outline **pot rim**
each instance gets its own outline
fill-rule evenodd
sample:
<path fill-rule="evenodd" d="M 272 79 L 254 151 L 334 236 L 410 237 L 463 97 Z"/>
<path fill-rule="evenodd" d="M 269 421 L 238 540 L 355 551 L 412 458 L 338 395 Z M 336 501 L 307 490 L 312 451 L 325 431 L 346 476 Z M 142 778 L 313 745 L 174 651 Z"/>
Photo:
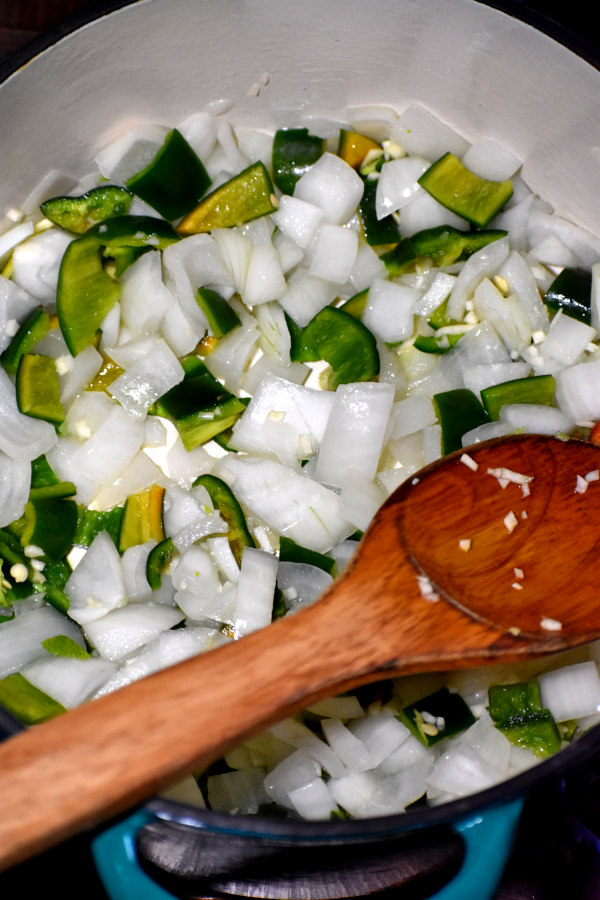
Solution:
<path fill-rule="evenodd" d="M 204 809 L 158 796 L 150 799 L 145 805 L 146 809 L 159 818 L 216 832 L 267 838 L 293 838 L 300 841 L 341 840 L 374 840 L 408 830 L 461 819 L 485 808 L 502 805 L 519 796 L 524 796 L 535 785 L 542 781 L 558 778 L 579 767 L 583 767 L 600 754 L 600 725 L 596 725 L 570 746 L 531 768 L 489 788 L 456 800 L 388 816 L 352 820 L 319 822 L 272 818 L 262 815 L 235 815 Z M 0 85 L 38 55 L 81 28 L 141 0 L 97 0 L 26 44 L 0 63 Z M 525 7 L 521 0 L 469 0 L 482 6 L 487 6 L 521 21 L 551 38 L 600 71 L 600 50 L 564 25 L 535 10 Z"/>

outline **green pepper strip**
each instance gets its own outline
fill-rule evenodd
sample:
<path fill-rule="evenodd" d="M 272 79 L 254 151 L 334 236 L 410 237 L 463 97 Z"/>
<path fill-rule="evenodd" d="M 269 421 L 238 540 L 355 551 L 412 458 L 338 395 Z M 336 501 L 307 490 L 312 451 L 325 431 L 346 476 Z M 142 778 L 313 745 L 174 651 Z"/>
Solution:
<path fill-rule="evenodd" d="M 13 673 L 0 680 L 0 704 L 9 712 L 26 725 L 34 725 L 48 720 L 67 711 L 65 707 L 40 690 L 28 681 L 19 673 Z"/>
<path fill-rule="evenodd" d="M 553 281 L 545 295 L 544 302 L 550 309 L 557 310 L 561 309 L 563 313 L 587 324 L 591 324 L 591 292 L 592 280 L 591 271 L 577 267 L 565 267 Z"/>
<path fill-rule="evenodd" d="M 417 701 L 403 708 L 400 714 L 400 719 L 420 742 L 428 747 L 446 738 L 454 736 L 474 724 L 475 718 L 469 707 L 460 695 L 449 691 L 446 687 Z M 441 717 L 444 721 L 443 727 L 431 727 L 432 723 L 427 723 L 423 717 L 425 712 L 436 718 Z"/>
<path fill-rule="evenodd" d="M 533 679 L 527 682 L 504 685 L 491 685 L 488 691 L 490 715 L 496 726 L 512 743 L 529 748 L 537 755 L 543 757 L 551 755 L 560 749 L 561 739 L 559 730 L 549 710 L 541 706 L 538 681 Z"/>
<path fill-rule="evenodd" d="M 93 343 L 105 317 L 120 298 L 120 286 L 105 270 L 106 259 L 119 259 L 119 272 L 140 253 L 155 249 L 162 249 L 179 238 L 169 224 L 161 219 L 144 216 L 119 216 L 93 226 L 83 236 L 72 241 L 67 247 L 60 266 L 57 290 L 57 311 L 60 327 L 70 352 L 74 357 L 88 345 Z M 126 256 L 121 255 L 125 248 Z"/>
<path fill-rule="evenodd" d="M 294 128 L 292 129 L 279 129 L 274 136 L 272 150 L 273 179 L 276 186 L 285 194 L 292 194 L 297 181 L 321 156 L 325 148 L 325 140 L 310 133 L 307 128 Z"/>
<path fill-rule="evenodd" d="M 332 368 L 331 385 L 334 390 L 340 384 L 371 380 L 379 374 L 380 360 L 375 337 L 363 324 L 352 315 L 339 308 L 325 307 L 304 327 L 292 350 L 294 360 L 303 362 L 324 359 Z"/>
<path fill-rule="evenodd" d="M 213 290 L 205 288 L 199 288 L 197 292 L 197 303 L 206 316 L 212 333 L 216 338 L 220 338 L 241 324 L 241 320 L 235 311 L 226 300 Z"/>
<path fill-rule="evenodd" d="M 421 230 L 408 238 L 404 238 L 392 249 L 380 256 L 390 276 L 397 277 L 406 271 L 420 259 L 429 259 L 435 266 L 442 267 L 464 260 L 490 243 L 506 236 L 507 232 L 501 229 L 491 229 L 479 231 L 464 232 L 447 225 Z"/>
<path fill-rule="evenodd" d="M 203 362 L 198 357 L 191 357 L 183 362 L 185 375 L 183 380 L 159 399 L 150 410 L 151 414 L 163 416 L 174 423 L 187 450 L 204 443 L 230 428 L 245 409 L 247 405 L 225 389 L 221 383 L 213 377 Z"/>
<path fill-rule="evenodd" d="M 297 544 L 289 538 L 283 536 L 280 538 L 279 557 L 280 561 L 296 562 L 316 566 L 334 577 L 337 575 L 337 565 L 335 560 L 331 557 L 303 547 Z"/>
<path fill-rule="evenodd" d="M 520 379 L 516 379 L 486 388 L 481 391 L 481 397 L 485 409 L 491 420 L 498 420 L 501 408 L 507 404 L 528 403 L 549 406 L 554 406 L 556 382 L 552 375 L 539 375 Z"/>
<path fill-rule="evenodd" d="M 458 157 L 451 153 L 446 153 L 422 174 L 418 182 L 431 196 L 448 209 L 480 228 L 484 228 L 506 204 L 513 192 L 511 180 L 496 182 L 479 177 L 466 168 Z"/>
<path fill-rule="evenodd" d="M 17 371 L 16 380 L 16 394 L 19 410 L 24 414 L 47 421 L 57 426 L 65 420 L 65 410 L 60 397 L 60 386 L 55 360 L 51 357 L 39 354 L 25 353 L 21 357 Z"/>
<path fill-rule="evenodd" d="M 467 432 L 490 421 L 489 417 L 482 404 L 472 391 L 465 389 L 456 389 L 434 395 L 433 400 L 442 433 L 442 454 L 445 455 L 462 447 L 462 436 Z"/>
<path fill-rule="evenodd" d="M 148 556 L 146 566 L 146 576 L 149 584 L 152 590 L 156 590 L 161 587 L 162 579 L 162 574 L 166 571 L 175 552 L 175 547 L 172 538 L 168 537 L 151 549 Z"/>
<path fill-rule="evenodd" d="M 189 144 L 177 129 L 173 129 L 167 135 L 163 145 L 153 160 L 144 169 L 127 180 L 126 186 L 156 210 L 161 216 L 170 221 L 178 219 L 194 208 L 211 184 L 211 179 L 203 164 Z"/>
<path fill-rule="evenodd" d="M 42 203 L 40 208 L 44 216 L 58 226 L 73 233 L 82 234 L 92 225 L 112 217 L 126 214 L 133 198 L 133 194 L 125 188 L 117 185 L 101 185 L 77 197 L 67 196 L 58 196 L 47 200 Z"/>
<path fill-rule="evenodd" d="M 47 311 L 40 307 L 36 307 L 24 320 L 9 345 L 1 355 L 0 361 L 7 374 L 16 375 L 20 361 L 23 355 L 30 352 L 35 346 L 50 331 L 50 316 Z"/>
<path fill-rule="evenodd" d="M 240 505 L 230 487 L 224 481 L 213 475 L 207 474 L 199 477 L 194 481 L 193 486 L 201 486 L 206 489 L 214 506 L 228 526 L 227 536 L 234 556 L 240 566 L 244 547 L 256 547 L 255 542 L 248 528 L 244 514 Z"/>

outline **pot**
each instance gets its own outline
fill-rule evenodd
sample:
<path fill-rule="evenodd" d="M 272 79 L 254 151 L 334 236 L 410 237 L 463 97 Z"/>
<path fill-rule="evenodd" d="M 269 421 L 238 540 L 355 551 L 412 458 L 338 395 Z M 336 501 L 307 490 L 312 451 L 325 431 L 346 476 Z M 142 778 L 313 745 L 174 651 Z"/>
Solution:
<path fill-rule="evenodd" d="M 20 68 L 5 67 L 0 92 L 0 193 L 3 208 L 20 205 L 40 175 L 55 168 L 82 177 L 88 160 L 136 121 L 176 123 L 214 99 L 232 100 L 235 122 L 272 128 L 337 120 L 346 106 L 380 105 L 401 109 L 420 102 L 470 140 L 482 135 L 497 140 L 524 161 L 524 176 L 532 189 L 553 204 L 557 212 L 600 234 L 600 76 L 595 59 L 575 53 L 567 36 L 545 33 L 548 23 L 521 17 L 520 5 L 489 6 L 474 0 L 309 0 L 299 3 L 264 0 L 141 0 L 103 3 L 33 45 L 34 57 L 22 56 Z M 169 885 L 179 891 L 212 890 L 249 896 L 308 897 L 298 885 L 302 872 L 312 898 L 354 896 L 376 888 L 412 889 L 419 875 L 421 894 L 444 900 L 492 897 L 506 861 L 525 798 L 535 784 L 570 771 L 594 759 L 600 748 L 600 729 L 596 728 L 567 750 L 502 785 L 458 801 L 397 816 L 362 821 L 309 823 L 219 814 L 156 798 L 94 839 L 96 865 L 111 900 L 165 900 Z M 266 872 L 271 879 L 271 894 L 264 885 Z"/>

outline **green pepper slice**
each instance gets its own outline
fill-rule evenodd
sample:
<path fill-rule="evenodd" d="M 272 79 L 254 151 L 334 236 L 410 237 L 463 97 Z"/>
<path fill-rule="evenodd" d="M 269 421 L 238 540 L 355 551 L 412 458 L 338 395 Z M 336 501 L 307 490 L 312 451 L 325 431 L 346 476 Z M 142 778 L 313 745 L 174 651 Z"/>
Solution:
<path fill-rule="evenodd" d="M 323 153 L 325 148 L 325 140 L 310 133 L 307 128 L 279 129 L 274 136 L 272 150 L 273 179 L 276 186 L 285 194 L 292 194 L 297 181 L 320 157 Z"/>
<path fill-rule="evenodd" d="M 152 590 L 158 590 L 161 586 L 162 580 L 162 576 L 167 569 L 175 553 L 175 547 L 172 539 L 170 537 L 164 539 L 151 550 L 148 556 L 146 566 L 146 576 L 149 584 Z"/>
<path fill-rule="evenodd" d="M 186 215 L 177 227 L 177 232 L 182 236 L 210 231 L 217 228 L 228 228 L 238 226 L 273 212 L 278 208 L 270 175 L 263 163 L 259 161 L 251 165 L 206 196 L 197 207 Z"/>
<path fill-rule="evenodd" d="M 505 685 L 491 685 L 488 691 L 489 704 L 488 709 L 496 727 L 515 745 L 527 747 L 538 756 L 543 757 L 551 755 L 559 750 L 561 745 L 561 738 L 559 730 L 549 710 L 541 706 L 538 681 L 533 679 L 529 681 Z"/>
<path fill-rule="evenodd" d="M 93 510 L 80 506 L 78 510 L 78 520 L 73 542 L 75 546 L 84 548 L 89 547 L 96 536 L 102 531 L 106 531 L 118 548 L 122 519 L 124 512 L 124 507 L 118 506 L 108 510 Z"/>
<path fill-rule="evenodd" d="M 41 204 L 40 208 L 44 216 L 52 222 L 62 228 L 73 233 L 82 234 L 91 226 L 112 217 L 126 214 L 133 198 L 133 194 L 124 187 L 109 184 L 96 187 L 76 197 L 68 196 L 59 196 L 48 199 Z"/>
<path fill-rule="evenodd" d="M 169 221 L 178 219 L 194 208 L 211 184 L 211 180 L 203 164 L 189 144 L 177 129 L 173 129 L 167 135 L 163 145 L 153 160 L 142 170 L 127 180 L 126 187 L 146 202 L 162 216 Z"/>
<path fill-rule="evenodd" d="M 398 223 L 391 213 L 378 220 L 376 212 L 377 181 L 364 177 L 364 190 L 358 208 L 366 241 L 371 246 L 379 246 L 391 244 L 397 244 L 400 240 L 400 232 Z"/>
<path fill-rule="evenodd" d="M 243 511 L 232 490 L 224 481 L 213 475 L 206 474 L 199 477 L 194 481 L 193 486 L 201 486 L 206 489 L 214 506 L 227 524 L 229 529 L 227 535 L 233 555 L 240 566 L 244 547 L 256 547 L 255 542 L 248 528 Z"/>
<path fill-rule="evenodd" d="M 428 335 L 417 335 L 414 341 L 414 346 L 419 350 L 423 352 L 441 354 L 445 353 L 452 349 L 465 334 L 466 330 L 458 332 L 444 332 L 440 334 Z"/>
<path fill-rule="evenodd" d="M 169 224 L 161 219 L 144 216 L 119 216 L 93 226 L 85 234 L 71 242 L 64 253 L 59 272 L 57 291 L 57 314 L 62 333 L 70 353 L 74 356 L 94 341 L 103 320 L 120 298 L 120 285 L 106 272 L 106 262 L 110 259 L 120 259 L 119 273 L 123 264 L 122 251 L 126 250 L 127 256 L 125 262 L 132 261 L 136 254 L 154 249 L 162 249 L 179 238 Z"/>
<path fill-rule="evenodd" d="M 497 182 L 481 178 L 466 168 L 459 158 L 448 152 L 428 168 L 417 181 L 436 200 L 451 211 L 478 227 L 483 228 L 500 212 L 512 195 L 513 191 L 512 182 L 508 180 Z"/>
<path fill-rule="evenodd" d="M 40 547 L 48 558 L 56 561 L 62 559 L 71 549 L 76 531 L 78 518 L 77 504 L 74 500 L 57 497 L 40 497 L 27 502 L 24 513 L 24 529 L 21 535 L 21 542 L 24 547 L 31 545 Z"/>
<path fill-rule="evenodd" d="M 161 485 L 154 485 L 149 489 L 128 497 L 125 504 L 120 528 L 118 549 L 122 553 L 129 548 L 155 539 L 158 543 L 164 541 L 163 512 L 163 501 L 165 490 Z"/>
<path fill-rule="evenodd" d="M 280 561 L 295 562 L 315 566 L 335 577 L 337 573 L 337 565 L 335 560 L 331 557 L 306 548 L 299 545 L 289 538 L 283 536 L 280 538 L 279 555 Z"/>
<path fill-rule="evenodd" d="M 485 409 L 491 420 L 498 420 L 501 408 L 507 404 L 526 403 L 549 406 L 554 406 L 556 382 L 554 377 L 549 374 L 516 379 L 486 388 L 481 391 L 481 397 Z"/>
<path fill-rule="evenodd" d="M 455 389 L 434 395 L 433 400 L 435 409 L 442 432 L 442 454 L 445 455 L 462 447 L 462 436 L 467 432 L 490 421 L 489 417 L 482 404 L 473 392 L 467 389 Z"/>
<path fill-rule="evenodd" d="M 564 314 L 583 322 L 587 324 L 591 324 L 591 294 L 592 278 L 591 271 L 578 267 L 565 267 L 553 281 L 545 294 L 544 303 L 553 310 L 562 310 Z"/>
<path fill-rule="evenodd" d="M 19 673 L 13 673 L 0 680 L 0 703 L 9 712 L 26 725 L 34 725 L 48 720 L 67 711 L 65 707 L 30 683 Z"/>
<path fill-rule="evenodd" d="M 199 306 L 205 314 L 214 337 L 220 338 L 241 324 L 241 320 L 235 311 L 226 300 L 215 291 L 207 288 L 199 288 L 196 297 Z"/>
<path fill-rule="evenodd" d="M 59 426 L 65 420 L 65 410 L 60 398 L 60 386 L 55 360 L 49 356 L 25 353 L 21 356 L 16 377 L 16 395 L 18 407 L 21 412 L 32 417 L 44 420 Z"/>
<path fill-rule="evenodd" d="M 402 274 L 421 259 L 431 260 L 432 264 L 439 267 L 449 266 L 456 262 L 464 260 L 490 243 L 506 236 L 507 232 L 501 229 L 494 229 L 466 232 L 447 225 L 442 225 L 420 231 L 408 238 L 404 238 L 393 248 L 380 256 L 390 276 L 397 277 Z"/>
<path fill-rule="evenodd" d="M 375 337 L 362 323 L 352 315 L 339 308 L 324 307 L 302 330 L 298 344 L 294 350 L 294 361 L 314 361 L 323 359 L 332 367 L 331 386 L 334 390 L 339 384 L 372 380 L 379 374 L 380 360 Z"/>
<path fill-rule="evenodd" d="M 186 449 L 190 450 L 204 443 L 230 428 L 245 409 L 247 405 L 225 389 L 219 381 L 214 378 L 204 363 L 196 356 L 183 361 L 185 376 L 181 382 L 156 401 L 150 410 L 151 414 L 163 416 L 174 423 Z"/>
<path fill-rule="evenodd" d="M 454 736 L 474 724 L 475 718 L 468 705 L 458 693 L 451 692 L 447 688 L 443 688 L 414 703 L 406 706 L 401 710 L 400 719 L 417 739 L 428 748 L 443 739 Z"/>
<path fill-rule="evenodd" d="M 35 307 L 24 320 L 9 344 L 0 357 L 0 361 L 5 371 L 10 375 L 16 375 L 20 360 L 23 355 L 32 351 L 38 342 L 47 335 L 51 327 L 51 319 L 49 313 L 41 307 Z"/>

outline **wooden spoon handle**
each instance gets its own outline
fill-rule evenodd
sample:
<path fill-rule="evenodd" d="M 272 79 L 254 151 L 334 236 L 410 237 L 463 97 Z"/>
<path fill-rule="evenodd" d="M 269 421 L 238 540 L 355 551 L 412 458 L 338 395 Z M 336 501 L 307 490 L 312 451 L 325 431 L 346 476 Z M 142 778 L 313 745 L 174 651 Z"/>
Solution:
<path fill-rule="evenodd" d="M 333 694 L 358 683 L 381 678 L 404 667 L 425 668 L 439 662 L 448 627 L 465 633 L 465 616 L 445 603 L 428 604 L 416 590 L 416 571 L 406 562 L 388 572 L 381 568 L 379 590 L 368 568 L 336 583 L 329 596 L 310 608 L 231 644 L 164 670 L 12 738 L 0 746 L 0 769 L 3 783 L 0 825 L 0 867 L 11 865 L 138 803 L 190 771 L 198 770 L 244 738 L 323 696 Z M 391 576 L 398 594 L 407 591 L 398 612 L 406 622 L 404 647 L 398 639 L 398 626 L 389 629 L 389 602 L 379 604 Z M 472 621 L 470 637 L 456 647 L 456 653 L 468 659 L 467 642 L 478 648 L 494 641 L 498 633 Z M 411 614 L 411 595 L 426 619 L 433 614 L 433 628 Z M 388 630 L 394 639 L 385 641 Z M 440 638 L 431 640 L 431 630 Z"/>

